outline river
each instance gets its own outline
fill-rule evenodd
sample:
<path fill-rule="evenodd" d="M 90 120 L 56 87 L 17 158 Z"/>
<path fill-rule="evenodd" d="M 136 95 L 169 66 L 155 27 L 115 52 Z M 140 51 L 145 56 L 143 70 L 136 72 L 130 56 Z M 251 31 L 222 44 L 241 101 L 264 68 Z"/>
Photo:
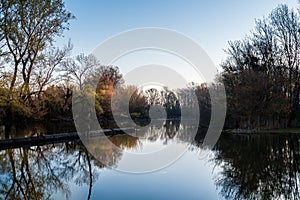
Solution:
<path fill-rule="evenodd" d="M 213 149 L 203 148 L 201 144 L 206 134 L 199 130 L 194 140 L 191 136 L 196 127 L 189 127 L 179 121 L 164 121 L 155 126 L 148 127 L 135 135 L 121 135 L 110 137 L 110 143 L 97 143 L 101 151 L 101 162 L 92 155 L 79 140 L 41 146 L 36 146 L 8 149 L 0 151 L 0 199 L 88 199 L 179 199 L 280 199 L 300 199 L 299 190 L 300 154 L 299 149 L 300 135 L 284 133 L 278 134 L 239 134 L 223 133 Z M 186 150 L 171 163 L 151 172 L 135 174 L 118 170 L 118 166 L 129 162 L 131 166 L 149 166 L 151 163 L 143 163 L 131 162 L 126 153 L 146 154 L 164 149 L 170 145 L 186 146 Z M 32 124 L 21 127 L 17 127 L 11 137 L 25 137 L 42 134 L 49 134 L 74 131 L 75 127 L 52 123 L 44 125 Z M 117 150 L 111 146 L 118 146 Z M 164 159 L 160 157 L 156 159 Z"/>

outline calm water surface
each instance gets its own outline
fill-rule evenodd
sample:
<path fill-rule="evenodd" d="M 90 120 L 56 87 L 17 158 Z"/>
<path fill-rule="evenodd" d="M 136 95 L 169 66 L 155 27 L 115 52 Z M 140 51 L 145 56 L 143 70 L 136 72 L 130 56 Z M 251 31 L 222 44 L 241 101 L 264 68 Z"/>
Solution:
<path fill-rule="evenodd" d="M 100 199 L 214 199 L 300 199 L 299 190 L 300 154 L 299 149 L 300 136 L 296 134 L 272 134 L 236 135 L 223 133 L 214 150 L 207 150 L 201 149 L 201 144 L 205 134 L 205 130 L 199 130 L 195 140 L 191 143 L 190 133 L 196 127 L 189 127 L 177 121 L 162 122 L 160 126 L 150 127 L 138 137 L 127 135 L 121 135 L 109 138 L 111 142 L 119 147 L 120 151 L 116 151 L 108 144 L 100 144 L 108 168 L 91 156 L 79 140 L 60 144 L 4 150 L 0 151 L 0 199 Z M 181 158 L 171 165 L 158 171 L 141 174 L 133 174 L 121 172 L 111 169 L 126 161 L 125 151 L 140 153 L 145 153 L 163 149 L 171 143 L 189 146 L 188 149 Z M 18 127 L 13 137 L 29 136 L 37 133 L 41 134 L 74 131 L 72 127 L 54 124 L 44 126 Z"/>

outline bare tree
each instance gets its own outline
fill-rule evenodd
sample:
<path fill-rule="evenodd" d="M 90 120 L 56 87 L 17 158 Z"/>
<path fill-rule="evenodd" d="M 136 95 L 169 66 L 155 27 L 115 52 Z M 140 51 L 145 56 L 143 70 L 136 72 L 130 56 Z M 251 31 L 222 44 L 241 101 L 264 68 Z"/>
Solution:
<path fill-rule="evenodd" d="M 288 86 L 287 90 L 290 107 L 289 125 L 295 117 L 296 112 L 299 106 L 299 93 L 300 85 L 299 83 L 300 79 L 299 75 L 300 49 L 299 47 L 300 43 L 300 36 L 299 32 L 300 28 L 300 18 L 298 14 L 293 10 L 289 9 L 287 5 L 281 5 L 272 12 L 270 16 L 271 24 L 274 28 L 274 31 L 279 44 L 278 46 L 279 48 L 279 55 L 282 59 L 282 64 L 287 68 L 288 78 Z"/>
<path fill-rule="evenodd" d="M 32 92 L 37 94 L 38 98 L 40 98 L 41 93 L 42 93 L 47 85 L 51 84 L 57 80 L 59 76 L 55 76 L 55 72 L 59 71 L 59 69 L 64 61 L 68 59 L 67 58 L 70 54 L 71 51 L 73 47 L 71 43 L 69 41 L 68 45 L 61 49 L 59 48 L 50 48 L 52 49 L 46 51 L 41 55 L 37 61 L 36 68 L 37 69 L 33 72 L 32 87 L 32 88 L 36 88 L 37 91 Z"/>
<path fill-rule="evenodd" d="M 72 81 L 74 84 L 78 86 L 80 90 L 83 90 L 84 82 L 90 77 L 92 73 L 93 75 L 97 66 L 100 66 L 99 62 L 96 58 L 96 57 L 92 55 L 88 55 L 80 54 L 74 58 L 70 58 L 65 61 L 62 66 L 61 71 L 64 72 L 63 77 L 64 77 Z"/>

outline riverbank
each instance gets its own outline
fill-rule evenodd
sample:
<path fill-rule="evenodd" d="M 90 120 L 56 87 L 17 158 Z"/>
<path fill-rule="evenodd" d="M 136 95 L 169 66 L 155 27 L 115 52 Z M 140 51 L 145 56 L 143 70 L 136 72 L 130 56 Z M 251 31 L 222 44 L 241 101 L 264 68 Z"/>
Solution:
<path fill-rule="evenodd" d="M 253 129 L 228 129 L 223 131 L 224 133 L 241 134 L 262 134 L 266 133 L 271 134 L 284 134 L 288 133 L 297 134 L 299 133 L 300 135 L 300 128 L 283 128 L 281 129 L 271 129 L 267 130 Z"/>
<path fill-rule="evenodd" d="M 299 133 L 300 135 L 300 128 L 282 128 L 284 129 L 279 129 L 263 130 L 258 133 L 271 133 L 275 134 L 286 133 Z"/>

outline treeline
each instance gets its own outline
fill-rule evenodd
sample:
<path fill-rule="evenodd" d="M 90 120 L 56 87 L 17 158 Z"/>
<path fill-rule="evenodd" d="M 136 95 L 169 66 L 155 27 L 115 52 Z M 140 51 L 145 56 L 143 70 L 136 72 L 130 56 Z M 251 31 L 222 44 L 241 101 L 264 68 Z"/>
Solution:
<path fill-rule="evenodd" d="M 72 120 L 72 98 L 74 89 L 89 90 L 89 85 L 97 83 L 96 91 L 90 91 L 90 95 L 95 95 L 95 107 L 98 118 L 107 120 L 112 119 L 112 95 L 115 87 L 121 88 L 114 96 L 120 102 L 130 99 L 129 105 L 130 117 L 136 119 L 149 118 L 149 107 L 157 105 L 163 106 L 168 118 L 177 118 L 181 116 L 183 107 L 185 111 L 194 110 L 196 105 L 200 109 L 202 124 L 208 125 L 210 120 L 210 102 L 209 89 L 217 90 L 218 83 L 207 86 L 206 84 L 199 85 L 195 84 L 173 91 L 166 88 L 162 90 L 150 89 L 144 92 L 133 86 L 125 86 L 122 75 L 117 66 L 104 66 L 92 55 L 79 55 L 72 58 L 71 53 L 73 47 L 70 41 L 65 47 L 59 48 L 54 45 L 54 40 L 63 35 L 63 32 L 69 28 L 69 21 L 75 17 L 66 9 L 62 0 L 26 0 L 22 1 L 6 0 L 0 0 L 0 94 L 0 120 L 2 124 L 27 119 L 41 120 L 46 119 L 55 119 Z M 300 76 L 299 72 L 300 52 L 300 16 L 298 12 L 290 9 L 285 5 L 280 5 L 272 11 L 268 17 L 257 21 L 254 29 L 245 39 L 232 42 L 229 42 L 228 57 L 222 64 L 223 71 L 218 78 L 224 82 L 226 88 L 228 109 L 227 114 L 226 126 L 233 128 L 265 129 L 298 126 L 299 113 L 299 102 Z M 196 104 L 191 102 L 195 93 L 198 100 Z"/>
<path fill-rule="evenodd" d="M 69 21 L 75 18 L 73 14 L 66 10 L 62 0 L 40 0 L 36 1 L 30 0 L 20 1 L 8 0 L 1 0 L 0 3 L 0 70 L 0 122 L 8 124 L 28 119 L 32 120 L 55 119 L 72 120 L 72 90 L 78 87 L 81 88 L 89 81 L 96 78 L 98 81 L 98 86 L 95 93 L 97 102 L 96 105 L 97 114 L 109 117 L 110 113 L 109 109 L 112 90 L 115 86 L 122 83 L 122 76 L 116 66 L 102 66 L 93 55 L 86 56 L 82 54 L 75 57 L 70 57 L 73 46 L 70 42 L 63 48 L 59 48 L 54 45 L 54 40 L 58 37 L 62 36 L 64 31 L 69 28 Z M 146 101 L 136 93 L 136 98 L 139 98 L 140 104 Z"/>
<path fill-rule="evenodd" d="M 300 76 L 299 72 L 300 52 L 300 19 L 299 12 L 289 8 L 285 5 L 280 5 L 274 9 L 268 17 L 256 21 L 256 25 L 254 29 L 245 39 L 232 42 L 229 42 L 229 48 L 227 49 L 228 57 L 222 64 L 224 70 L 221 77 L 224 83 L 226 88 L 228 108 L 227 115 L 227 122 L 231 121 L 231 126 L 237 128 L 247 128 L 252 129 L 259 128 L 264 129 L 290 127 L 299 125 L 299 102 Z"/>
<path fill-rule="evenodd" d="M 5 123 L 8 127 L 14 122 L 20 122 L 24 120 L 38 120 L 51 119 L 72 121 L 72 98 L 74 89 L 84 90 L 95 96 L 95 107 L 98 118 L 108 120 L 113 118 L 111 101 L 114 88 L 119 87 L 115 97 L 120 102 L 130 99 L 129 106 L 131 118 L 148 118 L 150 106 L 160 105 L 164 107 L 168 118 L 181 117 L 181 106 L 188 106 L 193 110 L 193 106 L 189 105 L 190 97 L 198 87 L 199 91 L 201 87 L 196 85 L 176 91 L 170 91 L 167 87 L 162 90 L 150 89 L 146 91 L 140 91 L 134 86 L 124 86 L 122 75 L 116 66 L 104 66 L 92 55 L 81 54 L 75 57 L 71 57 L 72 46 L 71 42 L 61 48 L 56 47 L 54 42 L 57 37 L 63 36 L 63 32 L 69 28 L 69 21 L 75 18 L 72 13 L 66 10 L 62 0 L 26 0 L 22 1 L 6 0 L 0 0 L 0 62 L 0 124 Z M 89 91 L 91 84 L 97 84 L 96 91 Z M 182 105 L 178 102 L 181 98 Z M 201 88 L 206 92 L 206 88 Z"/>

